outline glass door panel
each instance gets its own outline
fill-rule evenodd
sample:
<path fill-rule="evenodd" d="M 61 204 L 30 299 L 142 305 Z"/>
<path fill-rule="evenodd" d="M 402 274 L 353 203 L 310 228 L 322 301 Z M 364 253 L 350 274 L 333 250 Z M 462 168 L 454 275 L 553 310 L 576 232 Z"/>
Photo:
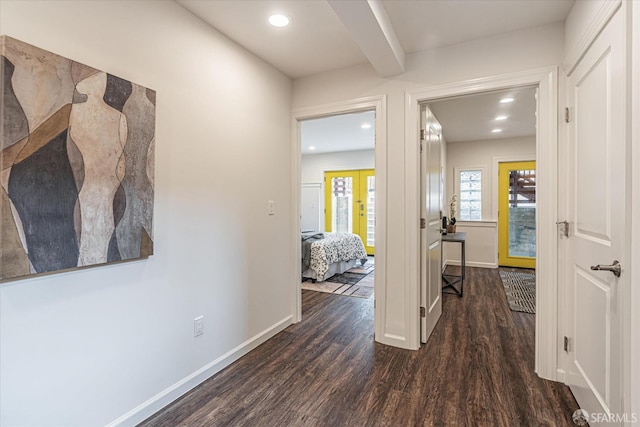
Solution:
<path fill-rule="evenodd" d="M 332 231 L 344 233 L 353 233 L 353 177 L 345 176 L 331 178 L 330 186 L 331 188 L 331 207 L 332 205 L 331 217 L 332 221 L 331 226 Z"/>
<path fill-rule="evenodd" d="M 363 241 L 366 250 L 369 255 L 374 255 L 375 237 L 375 178 L 373 170 L 362 170 L 360 173 L 360 198 L 361 202 L 359 207 L 360 211 L 360 235 Z"/>
<path fill-rule="evenodd" d="M 509 176 L 509 256 L 514 257 L 524 257 L 535 258 L 536 254 L 535 217 L 536 212 L 535 177 L 535 170 L 510 170 Z"/>

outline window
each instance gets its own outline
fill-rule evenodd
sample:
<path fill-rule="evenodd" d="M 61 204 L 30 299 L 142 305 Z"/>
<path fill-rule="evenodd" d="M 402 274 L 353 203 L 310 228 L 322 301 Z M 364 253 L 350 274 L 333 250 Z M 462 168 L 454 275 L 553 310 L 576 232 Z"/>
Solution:
<path fill-rule="evenodd" d="M 482 169 L 461 169 L 458 174 L 459 180 L 459 220 L 466 221 L 478 221 L 482 220 Z"/>

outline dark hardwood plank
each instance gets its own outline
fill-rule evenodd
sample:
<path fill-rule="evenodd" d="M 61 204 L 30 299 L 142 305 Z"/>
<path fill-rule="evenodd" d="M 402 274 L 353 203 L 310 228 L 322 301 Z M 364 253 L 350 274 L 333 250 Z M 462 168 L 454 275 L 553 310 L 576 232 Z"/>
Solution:
<path fill-rule="evenodd" d="M 141 426 L 384 426 L 445 425 L 502 426 L 527 425 L 572 426 L 571 414 L 579 407 L 567 386 L 538 378 L 534 371 L 535 315 L 510 312 L 497 270 L 468 268 L 464 298 L 445 294 L 443 302 L 443 314 L 428 343 L 418 351 L 406 351 L 373 342 L 373 300 L 303 291 L 303 322 L 293 325 L 142 423 Z"/>

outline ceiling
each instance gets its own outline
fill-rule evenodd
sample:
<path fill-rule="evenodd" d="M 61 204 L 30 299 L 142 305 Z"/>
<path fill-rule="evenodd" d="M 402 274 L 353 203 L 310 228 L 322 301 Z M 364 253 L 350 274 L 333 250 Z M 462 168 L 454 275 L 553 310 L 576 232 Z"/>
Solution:
<path fill-rule="evenodd" d="M 404 67 L 404 54 L 455 44 L 516 30 L 564 21 L 575 0 L 385 0 L 381 1 L 326 0 L 175 0 L 181 5 L 224 34 L 292 78 L 297 78 L 329 70 L 370 62 L 375 66 L 376 60 L 400 61 Z M 281 13 L 291 17 L 292 23 L 284 28 L 274 28 L 266 20 L 272 13 Z M 367 44 L 368 38 L 376 43 Z"/>
<path fill-rule="evenodd" d="M 374 127 L 375 111 L 367 111 L 306 120 L 301 122 L 301 154 L 317 154 L 322 153 L 373 149 L 375 142 L 375 131 Z"/>
<path fill-rule="evenodd" d="M 453 98 L 430 103 L 429 107 L 442 126 L 444 139 L 449 143 L 514 138 L 536 135 L 536 109 L 535 88 L 515 88 L 494 92 Z M 301 151 L 303 155 L 371 149 L 375 147 L 375 135 L 374 128 L 375 112 L 365 112 L 351 113 L 301 121 Z M 508 97 L 514 99 L 512 103 L 500 103 L 500 100 Z M 506 116 L 505 120 L 494 120 L 500 116 Z M 371 126 L 363 129 L 363 123 Z M 499 128 L 501 132 L 491 132 Z"/>
<path fill-rule="evenodd" d="M 462 43 L 511 31 L 544 25 L 565 20 L 575 0 L 242 0 L 174 0 L 234 41 L 294 79 L 322 72 L 369 62 L 382 77 L 403 73 L 405 54 Z M 443 126 L 444 138 L 450 142 L 515 137 L 535 134 L 535 101 L 533 90 L 512 92 L 517 101 L 507 106 L 497 103 L 499 94 L 485 94 L 440 101 L 432 104 L 432 110 Z M 373 148 L 373 128 L 364 131 L 360 126 L 365 118 L 359 113 L 307 121 L 303 125 L 303 154 Z M 291 17 L 291 25 L 275 29 L 266 19 L 276 12 Z M 496 124 L 494 118 L 504 110 L 508 110 L 509 119 L 500 123 L 501 134 L 490 133 Z M 309 151 L 308 146 L 315 146 L 317 150 Z"/>
<path fill-rule="evenodd" d="M 225 35 L 292 78 L 299 77 L 368 62 L 366 58 L 327 2 L 323 0 L 288 0 L 280 1 L 258 0 L 175 0 L 180 4 Z M 281 13 L 291 17 L 292 22 L 288 27 L 276 28 L 270 25 L 267 20 L 273 13 Z"/>
<path fill-rule="evenodd" d="M 448 142 L 456 142 L 511 138 L 535 135 L 536 109 L 535 88 L 521 88 L 478 95 L 461 97 L 429 103 L 429 107 L 442 126 L 444 139 Z M 510 103 L 500 103 L 500 100 L 510 96 L 514 101 Z M 494 120 L 500 116 L 506 116 L 506 120 Z M 502 129 L 497 133 L 491 131 L 495 129 Z"/>

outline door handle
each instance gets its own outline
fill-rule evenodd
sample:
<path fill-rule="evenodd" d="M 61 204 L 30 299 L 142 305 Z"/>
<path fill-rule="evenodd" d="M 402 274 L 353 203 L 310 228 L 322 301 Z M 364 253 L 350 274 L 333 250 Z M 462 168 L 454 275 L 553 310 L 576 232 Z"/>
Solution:
<path fill-rule="evenodd" d="M 618 260 L 614 260 L 612 264 L 613 265 L 599 265 L 591 266 L 590 268 L 591 270 L 602 271 L 609 271 L 613 273 L 616 277 L 620 277 L 621 273 L 621 265 Z"/>

